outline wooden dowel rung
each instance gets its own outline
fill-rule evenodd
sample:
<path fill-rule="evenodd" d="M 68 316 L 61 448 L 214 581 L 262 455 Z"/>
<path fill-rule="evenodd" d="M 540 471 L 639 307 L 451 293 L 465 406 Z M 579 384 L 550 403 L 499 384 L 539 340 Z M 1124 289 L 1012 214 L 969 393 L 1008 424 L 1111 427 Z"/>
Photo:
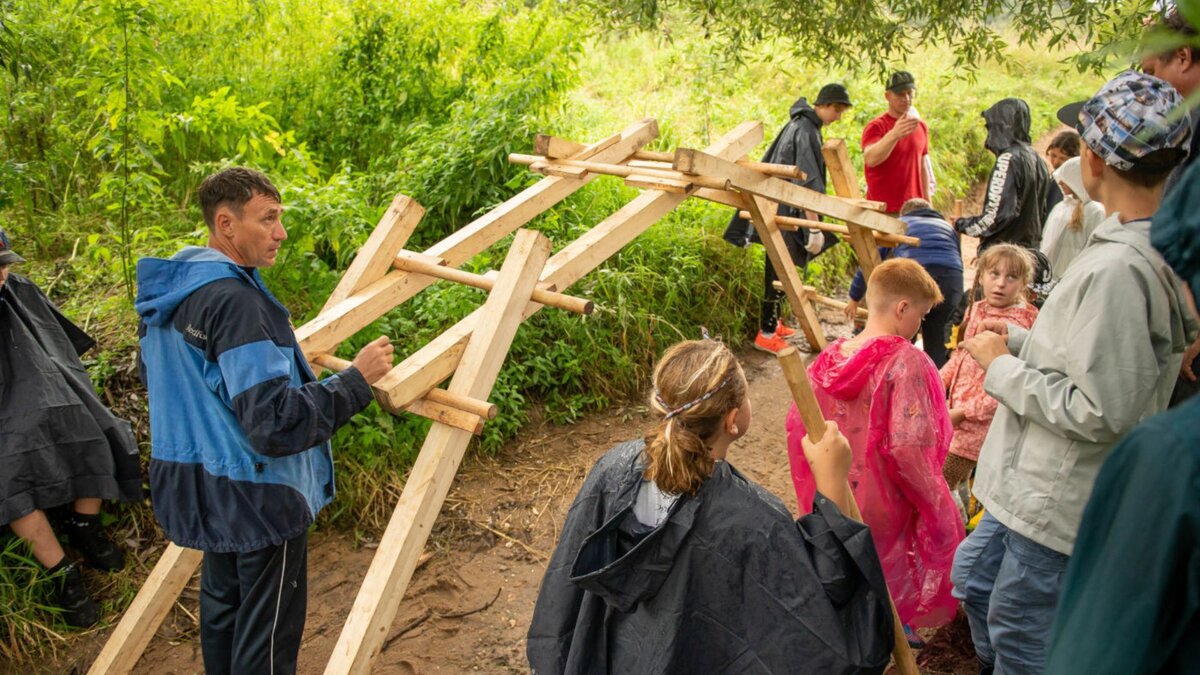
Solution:
<path fill-rule="evenodd" d="M 478 415 L 459 408 L 434 401 L 428 398 L 423 398 L 410 403 L 405 409 L 406 411 L 449 426 L 464 430 L 476 435 L 482 432 L 484 424 L 484 419 Z M 442 391 L 434 389 L 430 391 Z"/>
<path fill-rule="evenodd" d="M 805 298 L 824 305 L 837 309 L 844 310 L 848 303 L 824 296 L 817 293 L 813 287 L 804 286 Z M 868 315 L 868 311 L 860 306 L 856 311 L 857 317 L 865 319 Z M 774 281 L 772 286 L 778 290 L 783 290 L 783 284 L 779 281 Z"/>
<path fill-rule="evenodd" d="M 440 388 L 435 388 L 426 393 L 425 398 L 431 401 L 460 409 L 486 419 L 495 419 L 499 408 L 492 403 L 453 393 Z"/>
<path fill-rule="evenodd" d="M 485 419 L 493 419 L 497 413 L 497 408 L 494 404 L 451 393 L 438 388 L 433 388 L 425 396 L 409 405 L 402 410 L 476 434 L 480 433 Z M 350 367 L 353 362 L 328 354 L 320 354 L 312 357 L 311 361 L 320 366 L 336 372 L 340 372 Z M 384 405 L 387 410 L 396 413 L 401 412 Z M 377 399 L 384 406 L 382 399 Z"/>
<path fill-rule="evenodd" d="M 776 221 L 781 229 L 795 230 L 803 228 L 808 229 L 814 229 L 849 236 L 849 228 L 845 225 L 807 219 L 782 216 L 777 216 Z M 920 246 L 920 239 L 905 235 L 896 235 L 870 230 L 878 245 L 891 247 L 901 244 L 918 247 Z M 743 218 L 750 219 L 749 211 L 741 210 L 738 215 Z"/>
<path fill-rule="evenodd" d="M 401 251 L 392 264 L 395 269 L 428 276 L 459 283 L 490 292 L 496 282 L 492 277 L 472 273 L 435 263 L 426 256 L 410 251 Z M 534 290 L 532 299 L 541 304 L 581 314 L 591 314 L 595 308 L 592 301 L 546 289 L 540 288 Z"/>

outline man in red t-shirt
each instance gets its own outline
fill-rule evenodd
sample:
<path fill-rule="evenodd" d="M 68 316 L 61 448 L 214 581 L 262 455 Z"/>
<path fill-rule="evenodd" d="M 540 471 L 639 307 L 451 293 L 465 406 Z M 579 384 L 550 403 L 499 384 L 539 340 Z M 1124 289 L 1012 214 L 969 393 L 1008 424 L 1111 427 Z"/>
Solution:
<path fill-rule="evenodd" d="M 867 187 L 867 199 L 886 203 L 888 212 L 897 213 L 906 200 L 913 198 L 930 199 L 930 188 L 932 181 L 928 159 L 928 126 L 918 117 L 913 105 L 916 87 L 914 77 L 906 71 L 897 71 L 889 79 L 885 94 L 889 110 L 865 126 L 861 143 L 863 151 Z"/>

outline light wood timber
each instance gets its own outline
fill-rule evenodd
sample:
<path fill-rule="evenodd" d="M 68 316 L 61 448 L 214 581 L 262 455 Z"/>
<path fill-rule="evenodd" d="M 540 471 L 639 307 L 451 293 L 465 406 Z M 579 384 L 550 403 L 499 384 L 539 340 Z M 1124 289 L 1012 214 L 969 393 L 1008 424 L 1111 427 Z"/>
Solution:
<path fill-rule="evenodd" d="M 797 230 L 802 228 L 819 230 L 849 236 L 849 228 L 845 225 L 814 220 L 781 216 L 777 216 L 776 221 L 781 230 Z M 916 247 L 920 247 L 920 240 L 914 237 L 903 235 L 893 235 L 869 230 L 873 236 L 877 245 L 891 247 L 902 244 Z M 748 211 L 743 210 L 739 212 L 739 217 L 749 219 L 750 215 Z"/>
<path fill-rule="evenodd" d="M 406 195 L 397 194 L 377 225 L 356 255 L 323 307 L 323 311 L 328 310 L 379 278 L 390 270 L 393 258 L 402 250 L 425 212 L 422 206 Z"/>
<path fill-rule="evenodd" d="M 590 175 L 581 180 L 549 177 L 526 189 L 429 248 L 423 253 L 446 260 L 447 266 L 458 267 L 579 189 L 595 177 Z M 345 300 L 335 305 L 297 329 L 296 336 L 302 350 L 305 354 L 330 352 L 340 343 L 434 282 L 432 278 L 399 271 L 393 271 Z M 590 147 L 582 153 L 583 157 L 603 162 L 621 161 L 642 145 L 658 136 L 655 120 L 643 120 L 622 131 L 619 140 L 596 152 Z"/>
<path fill-rule="evenodd" d="M 869 230 L 853 223 L 846 223 L 849 230 L 848 239 L 855 252 L 865 280 L 869 280 L 872 272 L 882 262 L 875 240 L 871 235 Z"/>
<path fill-rule="evenodd" d="M 625 246 L 687 198 L 683 195 L 647 190 L 554 255 L 548 262 L 542 280 L 561 290 L 569 287 Z M 377 388 L 386 389 L 390 406 L 401 407 L 418 398 L 431 387 L 441 382 L 453 372 L 458 358 L 480 315 L 480 309 L 460 321 L 404 360 L 376 383 Z M 707 149 L 716 156 L 736 158 L 751 150 L 762 141 L 762 123 L 749 122 L 738 126 Z M 534 303 L 525 309 L 526 318 L 539 310 L 542 305 Z"/>
<path fill-rule="evenodd" d="M 405 411 L 476 433 L 481 432 L 484 419 L 495 419 L 499 408 L 493 403 L 463 397 L 435 387 L 424 393 L 424 397 L 413 402 L 403 409 L 390 411 L 396 413 Z M 338 373 L 352 366 L 352 362 L 332 355 L 323 354 L 314 356 L 313 362 Z M 382 407 L 388 408 L 386 401 L 379 396 L 380 392 L 373 387 L 378 401 Z"/>
<path fill-rule="evenodd" d="M 858 199 L 863 197 L 858 181 L 857 175 L 851 162 L 845 140 L 841 139 L 830 139 L 823 144 L 822 151 L 836 195 L 844 197 Z"/>
<path fill-rule="evenodd" d="M 535 139 L 534 153 L 552 159 L 567 159 L 578 153 L 584 146 L 577 143 L 550 135 L 538 134 Z M 802 170 L 793 165 L 760 162 L 742 159 L 736 161 L 740 165 L 767 174 L 785 178 L 804 180 L 807 176 Z M 633 154 L 633 159 L 627 163 L 630 167 L 670 169 L 675 155 L 671 152 L 639 150 Z"/>
<path fill-rule="evenodd" d="M 88 670 L 89 675 L 112 675 L 130 673 L 168 612 L 200 564 L 203 556 L 201 551 L 185 548 L 169 543 L 143 585 L 123 615 L 121 620 Z"/>
<path fill-rule="evenodd" d="M 767 254 L 769 264 L 773 266 L 794 314 L 799 321 L 801 329 L 812 348 L 819 351 L 825 347 L 827 343 L 817 315 L 805 296 L 802 283 L 796 271 L 795 263 L 791 258 L 775 220 L 778 204 L 774 202 L 755 195 L 748 195 L 748 205 L 752 223 Z"/>
<path fill-rule="evenodd" d="M 738 165 L 764 174 L 787 179 L 802 180 L 807 179 L 807 174 L 796 166 L 752 161 L 748 160 L 738 160 Z M 634 154 L 635 159 L 625 162 L 629 167 L 672 170 L 673 153 L 667 152 L 652 152 L 643 150 Z"/>
<path fill-rule="evenodd" d="M 694 183 L 678 180 L 647 175 L 631 174 L 624 179 L 625 184 L 640 189 L 650 189 L 686 195 L 695 188 Z"/>
<path fill-rule="evenodd" d="M 801 209 L 805 209 L 875 230 L 891 234 L 905 234 L 905 227 L 898 219 L 848 203 L 841 199 L 798 186 L 787 181 L 762 175 L 731 162 L 714 157 L 698 150 L 680 149 L 676 151 L 675 169 L 690 175 L 694 174 L 725 179 L 729 187 Z"/>
<path fill-rule="evenodd" d="M 544 156 L 557 159 L 574 158 L 589 147 L 585 145 L 546 134 L 536 134 L 534 144 L 535 153 Z M 592 148 L 596 151 L 605 149 L 620 140 L 620 135 L 616 134 L 592 144 Z"/>
<path fill-rule="evenodd" d="M 571 166 L 566 166 L 544 162 L 536 162 L 529 166 L 531 170 L 547 175 L 579 180 L 587 176 L 587 170 L 579 167 Z"/>
<path fill-rule="evenodd" d="M 808 286 L 804 286 L 805 294 L 807 298 L 813 301 L 836 309 L 843 310 L 848 306 L 847 302 L 841 301 L 818 294 L 814 287 Z M 856 308 L 856 316 L 865 319 L 868 315 L 868 311 L 861 307 Z M 775 288 L 782 291 L 784 288 L 781 282 L 776 281 L 772 283 Z"/>
<path fill-rule="evenodd" d="M 491 276 L 476 274 L 445 266 L 431 261 L 427 256 L 409 251 L 402 251 L 393 259 L 393 265 L 396 269 L 455 282 L 490 292 L 495 282 Z M 534 301 L 549 306 L 585 315 L 591 314 L 595 309 L 592 301 L 537 287 L 533 294 Z"/>
<path fill-rule="evenodd" d="M 708 176 L 694 175 L 687 175 L 669 168 L 662 169 L 636 168 L 623 164 L 605 163 L 587 160 L 551 159 L 536 155 L 513 153 L 508 158 L 510 163 L 528 165 L 531 170 L 545 173 L 551 168 L 556 167 L 581 168 L 593 173 L 624 177 L 637 175 L 667 179 L 715 189 L 724 189 L 728 186 L 725 180 Z"/>
<path fill-rule="evenodd" d="M 326 675 L 349 673 L 368 673 L 387 636 L 420 555 L 471 438 L 470 433 L 435 422 L 427 436 L 354 603 L 325 671 Z M 496 286 L 481 310 L 480 320 L 448 389 L 451 393 L 482 400 L 489 396 L 535 286 L 551 250 L 550 241 L 536 231 L 519 231 L 502 267 Z"/>
<path fill-rule="evenodd" d="M 788 347 L 779 352 L 778 359 L 810 441 L 816 443 L 822 439 L 827 430 L 827 425 L 808 378 L 802 358 L 794 348 Z M 893 617 L 894 645 L 892 655 L 900 675 L 920 675 L 912 649 L 904 633 L 902 624 L 889 589 L 888 597 Z M 846 487 L 849 503 L 849 516 L 861 523 L 864 522 L 851 487 L 848 483 Z"/>

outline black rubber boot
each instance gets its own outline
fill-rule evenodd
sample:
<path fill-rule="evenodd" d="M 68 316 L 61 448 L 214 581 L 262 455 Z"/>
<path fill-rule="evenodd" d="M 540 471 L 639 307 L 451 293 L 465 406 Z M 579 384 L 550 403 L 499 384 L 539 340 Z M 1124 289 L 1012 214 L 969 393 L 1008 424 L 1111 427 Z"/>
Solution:
<path fill-rule="evenodd" d="M 99 607 L 90 597 L 84 585 L 81 573 L 76 564 L 64 557 L 62 561 L 49 570 L 49 574 L 55 575 L 52 602 L 54 606 L 61 610 L 61 616 L 64 622 L 73 627 L 80 628 L 90 627 L 97 623 L 100 617 Z"/>
<path fill-rule="evenodd" d="M 71 546 L 82 554 L 87 564 L 93 568 L 105 571 L 114 571 L 124 568 L 124 553 L 109 539 L 102 528 L 98 514 L 86 514 L 72 513 L 63 518 L 63 529 Z"/>

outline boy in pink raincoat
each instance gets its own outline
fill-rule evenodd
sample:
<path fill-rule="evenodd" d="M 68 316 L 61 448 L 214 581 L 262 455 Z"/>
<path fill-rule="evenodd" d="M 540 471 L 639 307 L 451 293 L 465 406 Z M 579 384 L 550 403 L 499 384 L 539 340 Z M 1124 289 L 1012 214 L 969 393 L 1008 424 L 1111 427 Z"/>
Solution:
<path fill-rule="evenodd" d="M 937 284 L 916 261 L 896 258 L 879 265 L 870 276 L 866 297 L 870 313 L 865 330 L 854 338 L 838 340 L 828 346 L 808 368 L 810 379 L 826 419 L 835 421 L 849 440 L 855 457 L 849 474 L 851 486 L 882 562 L 886 580 L 902 622 L 911 627 L 936 627 L 952 620 L 958 603 L 951 595 L 950 573 L 955 549 L 964 536 L 963 522 L 941 473 L 952 437 L 952 428 L 938 371 L 927 355 L 909 342 L 930 309 L 943 300 Z M 815 487 L 800 441 L 806 434 L 794 404 L 787 417 L 789 460 L 801 512 L 810 511 Z"/>

